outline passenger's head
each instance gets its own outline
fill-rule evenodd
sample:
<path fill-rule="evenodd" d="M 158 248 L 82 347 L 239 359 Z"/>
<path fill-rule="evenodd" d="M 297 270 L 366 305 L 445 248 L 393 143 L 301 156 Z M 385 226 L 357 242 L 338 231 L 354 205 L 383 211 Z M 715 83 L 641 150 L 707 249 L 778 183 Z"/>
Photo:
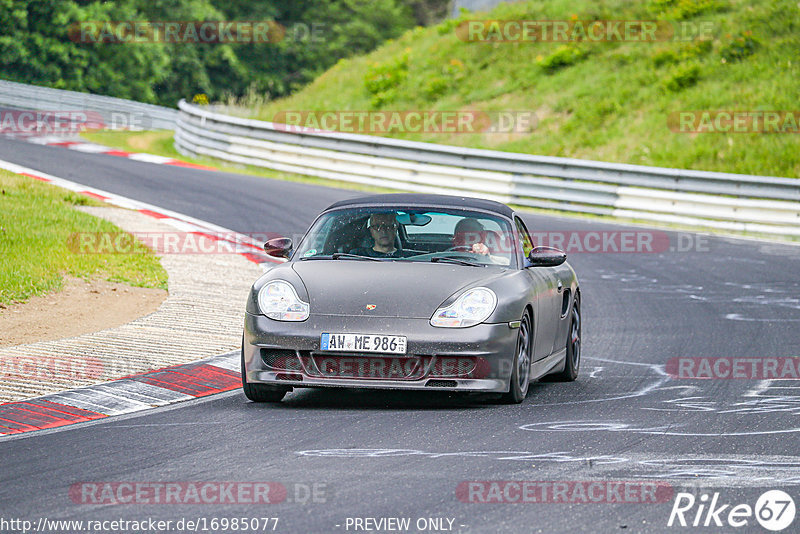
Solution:
<path fill-rule="evenodd" d="M 464 218 L 457 223 L 454 231 L 453 246 L 469 246 L 482 241 L 483 237 L 484 227 L 477 219 L 471 218 Z"/>

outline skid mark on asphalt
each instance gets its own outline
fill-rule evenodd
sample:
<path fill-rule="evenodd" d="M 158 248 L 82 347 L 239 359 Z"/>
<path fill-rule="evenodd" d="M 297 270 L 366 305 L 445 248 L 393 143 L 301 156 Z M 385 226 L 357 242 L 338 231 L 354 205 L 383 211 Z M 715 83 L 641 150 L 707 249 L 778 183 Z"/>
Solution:
<path fill-rule="evenodd" d="M 593 404 L 598 407 L 635 397 L 641 398 L 635 407 L 625 402 L 614 418 L 536 422 L 520 425 L 519 430 L 530 432 L 596 433 L 609 432 L 674 437 L 739 437 L 772 434 L 780 435 L 800 432 L 800 428 L 788 418 L 776 420 L 768 430 L 735 431 L 742 428 L 750 428 L 747 417 L 753 415 L 763 424 L 763 413 L 785 412 L 789 415 L 800 415 L 800 383 L 793 381 L 767 380 L 729 384 L 742 390 L 729 400 L 703 395 L 704 389 L 695 381 L 678 381 L 667 376 L 662 365 L 593 358 L 596 384 L 602 390 L 602 381 L 617 381 L 617 376 L 629 376 L 616 370 L 629 366 L 646 369 L 645 384 L 636 390 L 620 395 L 563 402 L 537 403 L 537 408 L 553 408 L 571 404 Z M 616 477 L 666 480 L 685 485 L 710 484 L 735 487 L 762 486 L 766 483 L 800 484 L 800 458 L 789 456 L 765 456 L 716 454 L 673 456 L 666 454 L 650 454 L 632 453 L 589 455 L 566 451 L 551 452 L 511 450 L 488 450 L 436 451 L 396 448 L 374 449 L 352 448 L 332 448 L 296 451 L 299 456 L 320 461 L 358 458 L 379 460 L 383 458 L 406 457 L 412 459 L 443 461 L 447 459 L 486 458 L 504 462 L 528 462 L 536 478 L 549 477 L 556 479 L 580 476 L 594 478 Z M 675 415 L 716 413 L 715 424 L 730 427 L 732 431 L 708 432 L 708 421 L 704 418 L 675 423 Z M 625 420 L 623 410 L 633 413 L 639 410 L 648 410 L 650 424 L 640 425 Z M 658 421 L 659 412 L 665 412 L 669 419 Z"/>
<path fill-rule="evenodd" d="M 663 366 L 648 364 L 597 359 L 612 368 L 613 364 L 630 365 L 648 368 L 653 379 L 636 391 L 611 397 L 537 403 L 541 407 L 558 407 L 564 405 L 609 402 L 635 397 L 642 398 L 636 406 L 625 405 L 616 411 L 613 418 L 539 421 L 518 426 L 521 430 L 535 432 L 620 432 L 648 435 L 698 437 L 724 437 L 790 434 L 800 432 L 800 424 L 790 416 L 800 415 L 800 380 L 788 380 L 728 381 L 725 397 L 718 395 L 705 395 L 708 381 L 672 379 L 665 374 Z M 623 414 L 640 410 L 650 413 L 648 425 L 629 424 Z M 717 415 L 712 422 L 721 430 L 710 432 L 707 418 L 675 420 L 676 416 L 700 413 Z M 774 414 L 767 429 L 740 430 L 764 425 L 764 414 Z M 606 373 L 597 378 L 602 389 L 602 380 L 618 379 L 615 373 Z M 663 413 L 665 418 L 662 422 L 658 416 Z"/>
<path fill-rule="evenodd" d="M 717 437 L 750 436 L 792 433 L 800 432 L 800 427 L 794 427 L 761 431 L 732 432 L 727 430 L 718 432 L 707 432 L 677 431 L 672 429 L 682 427 L 673 423 L 667 425 L 647 427 L 638 427 L 621 421 L 611 422 L 604 420 L 578 420 L 574 421 L 568 421 L 533 423 L 520 426 L 520 430 L 546 432 L 558 431 L 569 432 L 581 432 L 588 431 L 597 432 L 601 431 L 612 432 L 628 432 L 638 434 L 644 434 L 664 436 Z"/>
<path fill-rule="evenodd" d="M 800 484 L 800 458 L 789 456 L 764 455 L 760 456 L 715 454 L 674 456 L 650 454 L 627 454 L 623 456 L 600 455 L 596 456 L 576 455 L 565 451 L 544 453 L 531 451 L 432 451 L 409 449 L 318 449 L 297 451 L 297 455 L 313 461 L 340 459 L 375 461 L 388 458 L 407 457 L 410 466 L 416 460 L 456 461 L 460 462 L 465 458 L 482 458 L 504 462 L 526 462 L 530 470 L 530 476 L 542 481 L 548 477 L 554 480 L 562 480 L 579 478 L 612 480 L 616 478 L 662 480 L 682 485 L 707 485 L 739 487 L 762 486 L 766 483 L 775 484 Z"/>
<path fill-rule="evenodd" d="M 484 458 L 501 462 L 524 462 L 536 479 L 562 480 L 579 478 L 596 479 L 656 479 L 687 487 L 715 485 L 722 487 L 754 487 L 766 484 L 800 484 L 800 458 L 789 456 L 706 454 L 675 456 L 653 453 L 618 453 L 590 455 L 568 451 L 482 450 L 438 451 L 398 448 L 330 448 L 294 451 L 297 455 L 311 461 L 335 461 L 343 459 L 373 461 L 390 458 L 407 457 L 410 462 L 460 460 L 467 458 Z M 670 378 L 661 365 L 596 358 L 592 358 L 596 384 L 602 390 L 604 382 L 617 382 L 619 376 L 632 376 L 618 371 L 627 367 L 646 370 L 642 387 L 625 394 L 563 402 L 537 403 L 537 408 L 553 408 L 571 404 L 592 404 L 598 408 L 607 404 L 613 407 L 616 401 L 637 397 L 641 399 L 635 407 L 626 402 L 617 414 L 647 410 L 651 424 L 637 425 L 620 418 L 538 422 L 520 425 L 519 430 L 530 432 L 562 433 L 612 432 L 675 437 L 719 437 L 794 433 L 800 430 L 793 425 L 781 427 L 778 421 L 767 431 L 707 433 L 707 419 L 699 419 L 691 423 L 676 423 L 673 418 L 677 414 L 717 413 L 734 430 L 748 427 L 747 416 L 773 412 L 787 412 L 791 415 L 800 414 L 800 385 L 777 380 L 768 380 L 731 384 L 743 389 L 728 402 L 718 397 L 706 397 L 697 381 L 680 381 Z M 669 419 L 658 421 L 659 412 L 666 412 Z"/>

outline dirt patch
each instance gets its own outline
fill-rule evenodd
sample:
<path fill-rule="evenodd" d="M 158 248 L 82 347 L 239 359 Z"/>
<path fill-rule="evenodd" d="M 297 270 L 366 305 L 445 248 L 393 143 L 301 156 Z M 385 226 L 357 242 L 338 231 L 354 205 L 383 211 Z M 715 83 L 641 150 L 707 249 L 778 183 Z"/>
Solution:
<path fill-rule="evenodd" d="M 156 311 L 167 296 L 167 292 L 160 289 L 141 288 L 99 280 L 86 281 L 76 278 L 66 277 L 62 291 L 31 298 L 27 303 L 11 305 L 5 308 L 0 307 L 0 347 L 18 345 L 65 338 L 98 331 L 119 326 Z"/>
<path fill-rule="evenodd" d="M 144 152 L 153 150 L 153 144 L 160 139 L 164 135 L 160 132 L 153 132 L 151 133 L 143 133 L 138 135 L 132 136 L 128 139 L 128 143 L 131 148 Z"/>

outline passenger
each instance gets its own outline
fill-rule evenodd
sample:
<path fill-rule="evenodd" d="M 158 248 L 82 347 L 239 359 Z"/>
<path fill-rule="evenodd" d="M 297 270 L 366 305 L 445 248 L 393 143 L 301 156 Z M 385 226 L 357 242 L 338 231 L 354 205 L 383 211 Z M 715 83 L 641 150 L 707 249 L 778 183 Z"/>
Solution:
<path fill-rule="evenodd" d="M 486 234 L 484 227 L 477 219 L 471 218 L 464 218 L 457 223 L 454 231 L 453 242 L 453 249 L 467 250 L 473 253 L 487 255 L 490 253 L 489 247 L 484 243 Z"/>

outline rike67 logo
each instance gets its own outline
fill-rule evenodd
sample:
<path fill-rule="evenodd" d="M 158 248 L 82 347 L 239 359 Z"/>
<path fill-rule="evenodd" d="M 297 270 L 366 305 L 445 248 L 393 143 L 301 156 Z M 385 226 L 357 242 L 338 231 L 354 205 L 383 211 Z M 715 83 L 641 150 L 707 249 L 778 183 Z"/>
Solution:
<path fill-rule="evenodd" d="M 756 500 L 754 508 L 747 503 L 733 504 L 720 502 L 720 493 L 715 491 L 712 496 L 704 492 L 698 497 L 691 493 L 679 492 L 676 496 L 667 525 L 685 527 L 730 527 L 737 528 L 759 524 L 764 528 L 771 531 L 782 531 L 794 522 L 796 511 L 795 504 L 791 496 L 780 490 L 768 490 Z"/>

